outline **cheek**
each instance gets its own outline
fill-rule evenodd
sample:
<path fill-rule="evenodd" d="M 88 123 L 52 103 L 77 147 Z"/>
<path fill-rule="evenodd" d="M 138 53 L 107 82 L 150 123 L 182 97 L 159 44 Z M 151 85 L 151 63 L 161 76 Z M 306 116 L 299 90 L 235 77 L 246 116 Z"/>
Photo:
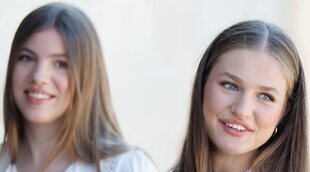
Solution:
<path fill-rule="evenodd" d="M 61 86 L 62 92 L 66 94 L 67 96 L 69 93 L 69 83 L 67 79 L 64 79 L 62 83 L 61 81 Z"/>
<path fill-rule="evenodd" d="M 12 78 L 13 86 L 13 88 L 15 84 L 16 85 L 19 81 L 20 83 L 22 76 L 23 78 L 23 72 L 20 72 L 20 69 L 18 67 L 14 67 L 12 74 Z"/>
<path fill-rule="evenodd" d="M 203 111 L 205 117 L 212 115 L 218 114 L 220 112 L 224 110 L 228 103 L 230 99 L 222 92 L 216 84 L 209 84 L 205 86 L 204 92 Z"/>
<path fill-rule="evenodd" d="M 13 90 L 14 92 L 18 87 L 22 85 L 21 82 L 22 84 L 23 80 L 25 80 L 28 74 L 28 71 L 21 67 L 17 65 L 13 68 L 12 76 L 12 80 Z"/>
<path fill-rule="evenodd" d="M 259 128 L 273 131 L 274 129 L 277 125 L 282 116 L 283 107 L 276 107 L 272 108 L 270 107 L 266 108 L 260 107 L 262 108 L 258 108 L 259 110 L 256 116 L 256 122 Z"/>
<path fill-rule="evenodd" d="M 54 75 L 54 77 L 57 82 L 57 86 L 61 93 L 64 95 L 68 96 L 69 94 L 69 81 L 67 72 L 63 71 L 57 71 Z"/>
<path fill-rule="evenodd" d="M 71 94 L 69 89 L 69 85 L 68 81 L 64 80 L 61 85 L 60 87 L 62 95 L 63 95 L 63 99 L 68 105 L 71 100 L 71 96 L 70 96 Z"/>
<path fill-rule="evenodd" d="M 73 87 L 71 85 L 67 75 L 61 75 L 63 76 L 59 79 L 60 83 L 59 81 L 59 86 L 61 90 L 62 96 L 63 94 L 62 99 L 63 101 L 65 106 L 64 106 L 66 110 L 70 109 L 70 108 L 72 105 L 72 96 L 73 92 L 72 91 Z"/>
<path fill-rule="evenodd" d="M 61 105 L 62 113 L 63 115 L 68 109 L 69 108 L 70 110 L 70 105 L 72 100 L 70 91 L 68 77 L 65 75 L 59 75 L 59 72 L 57 76 L 54 75 L 54 79 L 56 82 L 56 86 L 59 91 L 58 91 L 61 95 L 60 101 L 59 101 Z"/>

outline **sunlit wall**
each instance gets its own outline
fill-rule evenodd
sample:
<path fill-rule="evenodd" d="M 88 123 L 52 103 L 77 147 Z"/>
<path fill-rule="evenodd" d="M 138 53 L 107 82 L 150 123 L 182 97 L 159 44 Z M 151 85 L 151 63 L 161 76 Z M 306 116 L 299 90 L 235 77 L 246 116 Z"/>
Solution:
<path fill-rule="evenodd" d="M 305 0 L 237 0 L 231 1 L 221 0 L 108 0 L 69 0 L 61 2 L 68 2 L 81 8 L 92 20 L 101 39 L 105 57 L 114 106 L 123 132 L 128 142 L 145 150 L 153 159 L 160 171 L 167 171 L 175 162 L 182 146 L 187 123 L 191 90 L 194 74 L 201 56 L 203 52 L 213 38 L 221 31 L 236 22 L 249 19 L 259 19 L 279 25 L 292 36 L 300 51 L 306 68 L 310 66 L 310 61 L 308 57 L 310 55 L 309 34 L 310 27 L 309 20 L 309 2 Z M 5 2 L 0 2 L 0 90 L 2 96 L 8 57 L 13 36 L 19 24 L 24 16 L 36 7 L 52 1 L 48 0 L 35 0 L 21 1 L 13 0 Z M 1 127 L 0 138 L 3 138 L 3 127 Z M 307 75 L 310 76 L 309 70 L 306 69 Z"/>

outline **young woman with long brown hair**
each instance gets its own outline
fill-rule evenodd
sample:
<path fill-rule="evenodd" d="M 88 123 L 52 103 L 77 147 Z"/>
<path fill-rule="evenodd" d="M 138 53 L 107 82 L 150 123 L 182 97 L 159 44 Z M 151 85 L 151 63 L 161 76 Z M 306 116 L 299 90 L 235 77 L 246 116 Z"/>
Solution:
<path fill-rule="evenodd" d="M 140 150 L 127 145 L 123 139 L 112 108 L 107 78 L 99 40 L 93 25 L 84 13 L 75 7 L 60 3 L 52 3 L 41 7 L 31 12 L 21 23 L 15 35 L 12 45 L 8 66 L 4 97 L 4 110 L 5 136 L 1 151 L 0 171 L 13 172 L 19 171 L 28 172 L 44 171 L 57 172 L 63 171 L 70 172 L 77 171 L 90 172 L 94 171 L 115 172 L 133 171 L 138 172 L 152 172 L 156 170 L 150 159 Z"/>
<path fill-rule="evenodd" d="M 247 171 L 256 172 L 308 172 L 307 125 L 305 81 L 303 68 L 297 51 L 291 39 L 277 26 L 260 21 L 245 21 L 233 25 L 219 34 L 204 53 L 199 65 L 194 82 L 191 105 L 189 125 L 181 155 L 173 171 L 178 172 L 243 172 Z"/>

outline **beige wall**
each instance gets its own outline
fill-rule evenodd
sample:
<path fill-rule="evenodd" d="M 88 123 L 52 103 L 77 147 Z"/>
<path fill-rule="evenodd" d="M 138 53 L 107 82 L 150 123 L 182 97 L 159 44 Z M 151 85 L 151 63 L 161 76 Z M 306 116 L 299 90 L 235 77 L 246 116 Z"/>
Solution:
<path fill-rule="evenodd" d="M 297 48 L 299 48 L 300 54 L 305 66 L 305 70 L 307 83 L 307 92 L 308 110 L 309 112 L 310 93 L 309 95 L 310 87 L 310 9 L 310 1 L 306 0 L 296 0 L 292 9 L 292 14 L 294 18 L 294 22 L 292 22 L 291 26 L 292 30 L 292 34 L 295 39 L 296 45 L 297 43 Z M 310 138 L 307 139 L 310 141 Z M 308 116 L 308 120 L 309 122 L 309 118 Z"/>
<path fill-rule="evenodd" d="M 201 55 L 210 42 L 221 30 L 238 21 L 249 19 L 259 19 L 274 23 L 280 26 L 289 33 L 296 42 L 301 53 L 306 67 L 310 67 L 310 61 L 306 57 L 310 55 L 309 38 L 309 2 L 300 0 L 236 0 L 232 1 L 222 0 L 110 0 L 97 1 L 93 0 L 85 1 L 64 0 L 78 6 L 85 11 L 94 23 L 100 36 L 104 50 L 105 59 L 108 70 L 113 101 L 122 128 L 127 141 L 142 148 L 152 156 L 160 171 L 165 171 L 173 165 L 181 148 L 187 123 L 191 88 L 195 71 Z M 35 0 L 21 1 L 14 0 L 6 2 L 1 2 L 0 9 L 0 60 L 0 91 L 3 92 L 6 68 L 10 46 L 15 31 L 22 18 L 31 10 L 49 1 L 43 0 L 39 3 Z M 0 132 L 0 137 L 3 138 L 3 132 Z M 306 74 L 310 76 L 308 69 Z"/>
<path fill-rule="evenodd" d="M 294 19 L 290 25 L 291 27 L 292 33 L 292 37 L 293 37 L 305 66 L 306 77 L 308 81 L 307 86 L 308 90 L 308 94 L 309 93 L 310 89 L 310 9 L 310 1 L 304 0 L 297 0 L 292 7 L 292 13 L 290 13 L 293 17 Z M 310 93 L 308 95 L 308 101 L 310 97 Z"/>

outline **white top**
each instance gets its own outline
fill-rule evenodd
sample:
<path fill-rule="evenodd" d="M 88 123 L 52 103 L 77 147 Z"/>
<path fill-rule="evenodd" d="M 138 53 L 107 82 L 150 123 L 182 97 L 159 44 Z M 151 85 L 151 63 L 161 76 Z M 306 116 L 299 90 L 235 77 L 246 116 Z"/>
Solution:
<path fill-rule="evenodd" d="M 100 161 L 100 167 L 102 171 L 107 172 L 157 172 L 157 170 L 151 160 L 140 150 L 131 150 L 133 151 L 126 152 L 116 156 L 103 160 Z M 80 161 L 77 161 L 69 166 L 65 171 L 66 172 L 94 172 L 96 171 L 94 165 L 85 163 Z M 17 170 L 15 164 L 10 164 L 6 170 L 5 172 L 17 172 Z"/>

